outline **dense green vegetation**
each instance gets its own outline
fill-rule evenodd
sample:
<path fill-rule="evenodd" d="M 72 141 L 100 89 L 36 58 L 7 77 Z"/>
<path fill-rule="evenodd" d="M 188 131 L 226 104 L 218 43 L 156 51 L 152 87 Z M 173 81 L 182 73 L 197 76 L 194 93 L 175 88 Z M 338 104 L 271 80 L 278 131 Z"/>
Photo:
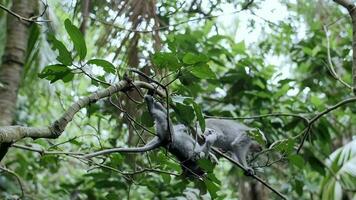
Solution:
<path fill-rule="evenodd" d="M 142 0 L 106 1 L 95 0 L 59 1 L 37 2 L 37 14 L 41 17 L 18 20 L 18 23 L 28 23 L 27 51 L 24 58 L 16 104 L 11 124 L 0 123 L 0 143 L 6 126 L 15 125 L 30 127 L 50 127 L 57 119 L 59 124 L 64 119 L 70 121 L 55 138 L 45 137 L 34 140 L 30 137 L 19 140 L 12 144 L 0 165 L 0 199 L 219 199 L 280 199 L 279 193 L 290 199 L 356 199 L 356 93 L 352 89 L 355 85 L 352 55 L 352 20 L 346 9 L 335 1 L 262 1 L 220 1 L 180 0 L 164 1 Z M 204 130 L 206 117 L 223 117 L 236 120 L 256 129 L 249 135 L 263 147 L 262 152 L 249 156 L 250 163 L 259 178 L 271 188 L 266 187 L 254 177 L 244 175 L 244 171 L 235 163 L 221 157 L 217 164 L 203 158 L 198 164 L 208 173 L 200 179 L 190 179 L 181 175 L 182 170 L 177 159 L 162 148 L 139 154 L 114 153 L 87 160 L 81 155 L 109 148 L 142 146 L 153 136 L 154 125 L 142 97 L 147 91 L 147 87 L 157 89 L 155 95 L 162 103 L 168 103 L 173 124 L 181 123 L 192 128 L 199 124 Z M 10 8 L 18 1 L 0 0 L 2 7 L 0 14 L 0 28 L 0 53 L 3 65 L 12 61 L 6 58 L 6 46 L 8 24 L 6 18 L 18 18 L 3 8 Z M 92 95 L 92 99 L 75 113 L 73 119 L 64 114 L 77 106 L 76 101 Z M 99 93 L 129 80 L 125 87 L 102 98 Z M 11 87 L 2 81 L 0 72 L 0 88 Z M 134 85 L 145 81 L 150 86 Z M 144 77 L 131 69 L 143 72 Z"/>

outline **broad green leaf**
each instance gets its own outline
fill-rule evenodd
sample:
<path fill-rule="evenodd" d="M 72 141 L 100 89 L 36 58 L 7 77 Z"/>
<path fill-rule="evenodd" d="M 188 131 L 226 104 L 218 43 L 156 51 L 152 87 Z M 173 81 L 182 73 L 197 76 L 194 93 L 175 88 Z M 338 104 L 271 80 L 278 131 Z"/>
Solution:
<path fill-rule="evenodd" d="M 203 79 L 216 79 L 216 75 L 215 74 L 210 68 L 208 64 L 200 64 L 193 66 L 193 67 L 190 72 L 195 76 L 198 78 Z"/>
<path fill-rule="evenodd" d="M 209 59 L 206 55 L 200 54 L 198 54 L 188 53 L 184 55 L 183 60 L 184 63 L 187 64 L 191 65 L 192 64 L 201 63 L 201 62 L 205 63 L 209 61 Z"/>
<path fill-rule="evenodd" d="M 294 155 L 292 155 L 288 156 L 289 161 L 296 166 L 301 169 L 303 169 L 304 165 L 305 165 L 304 161 L 302 157 L 296 154 Z"/>
<path fill-rule="evenodd" d="M 194 113 L 194 109 L 190 106 L 185 105 L 183 104 L 177 103 L 175 108 L 174 109 L 176 112 L 177 116 L 180 120 L 186 124 L 191 124 L 195 116 Z"/>
<path fill-rule="evenodd" d="M 115 74 L 116 70 L 115 71 L 115 66 L 111 63 L 105 60 L 101 59 L 92 59 L 88 61 L 87 64 L 94 64 L 103 68 L 104 71 L 108 73 Z"/>
<path fill-rule="evenodd" d="M 72 23 L 69 19 L 66 19 L 64 23 L 65 27 L 66 30 L 69 36 L 73 43 L 75 49 L 79 55 L 81 61 L 82 60 L 85 58 L 85 57 L 87 53 L 87 49 L 84 37 L 80 30 L 75 26 Z"/>
<path fill-rule="evenodd" d="M 72 65 L 72 61 L 73 61 L 72 57 L 70 53 L 62 42 L 56 39 L 54 35 L 50 34 L 48 36 L 48 40 L 50 41 L 52 46 L 52 50 L 58 50 L 59 55 L 58 55 L 56 59 L 64 65 L 68 66 Z"/>
<path fill-rule="evenodd" d="M 146 127 L 153 127 L 154 123 L 154 121 L 150 114 L 146 111 L 142 113 L 141 117 L 141 121 L 142 125 L 144 125 Z"/>
<path fill-rule="evenodd" d="M 64 65 L 58 64 L 54 64 L 56 65 L 51 65 L 47 66 L 43 69 L 41 73 L 37 74 L 40 78 L 44 78 L 48 80 L 52 83 L 56 82 L 57 80 L 61 80 L 64 82 L 68 82 L 72 80 L 74 76 L 74 75 L 68 67 Z"/>
<path fill-rule="evenodd" d="M 199 161 L 198 159 L 198 164 L 203 170 L 204 168 L 204 171 L 208 172 L 212 172 L 214 168 L 214 166 L 212 162 L 208 159 L 200 159 Z"/>
<path fill-rule="evenodd" d="M 216 199 L 214 198 L 218 197 L 217 192 L 218 192 L 220 188 L 219 185 L 218 185 L 215 183 L 207 179 L 205 180 L 204 181 L 204 182 L 209 193 L 212 199 Z"/>
<path fill-rule="evenodd" d="M 338 199 L 342 199 L 343 194 L 344 190 L 342 189 L 349 189 L 356 188 L 356 140 L 354 140 L 336 150 L 332 153 L 326 161 L 326 164 L 332 172 L 328 171 L 327 175 L 325 176 L 321 186 L 323 199 L 330 200 Z M 336 176 L 339 179 L 335 179 Z"/>
<path fill-rule="evenodd" d="M 171 53 L 161 52 L 157 52 L 159 53 L 155 53 L 152 58 L 154 65 L 160 68 L 166 68 L 171 70 L 171 71 L 179 69 L 181 65 L 179 62 L 179 61 L 175 54 Z"/>

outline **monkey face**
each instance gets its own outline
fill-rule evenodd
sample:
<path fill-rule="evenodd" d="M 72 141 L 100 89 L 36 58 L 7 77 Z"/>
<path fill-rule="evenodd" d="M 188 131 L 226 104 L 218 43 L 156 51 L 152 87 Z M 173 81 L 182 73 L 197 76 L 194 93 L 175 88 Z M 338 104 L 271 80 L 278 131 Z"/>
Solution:
<path fill-rule="evenodd" d="M 203 135 L 204 135 L 205 140 L 212 144 L 213 143 L 217 140 L 217 138 L 218 134 L 217 134 L 216 130 L 210 128 L 206 128 L 206 129 Z"/>
<path fill-rule="evenodd" d="M 250 147 L 249 148 L 250 152 L 255 153 L 259 152 L 263 150 L 261 145 L 255 141 L 252 141 Z"/>

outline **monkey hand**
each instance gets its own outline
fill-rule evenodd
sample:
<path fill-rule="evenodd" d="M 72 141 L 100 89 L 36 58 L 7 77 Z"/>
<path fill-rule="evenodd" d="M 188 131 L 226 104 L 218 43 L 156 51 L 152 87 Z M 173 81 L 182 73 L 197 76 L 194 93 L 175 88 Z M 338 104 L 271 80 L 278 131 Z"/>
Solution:
<path fill-rule="evenodd" d="M 150 95 L 145 95 L 144 98 L 147 103 L 152 103 L 153 101 L 153 97 Z"/>
<path fill-rule="evenodd" d="M 251 176 L 255 174 L 254 170 L 250 167 L 247 167 L 244 174 L 247 176 Z"/>
<path fill-rule="evenodd" d="M 207 143 L 208 142 L 210 144 L 214 144 L 217 139 L 218 136 L 216 131 L 213 129 L 209 129 L 208 127 L 204 133 L 204 137 Z"/>

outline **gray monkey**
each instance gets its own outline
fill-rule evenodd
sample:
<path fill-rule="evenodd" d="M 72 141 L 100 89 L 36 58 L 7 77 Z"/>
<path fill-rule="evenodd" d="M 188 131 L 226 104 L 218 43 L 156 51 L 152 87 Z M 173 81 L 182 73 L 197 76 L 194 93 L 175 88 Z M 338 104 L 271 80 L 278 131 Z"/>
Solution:
<path fill-rule="evenodd" d="M 207 157 L 212 144 L 214 143 L 218 136 L 212 132 L 207 132 L 205 136 L 205 142 L 201 145 L 192 138 L 188 133 L 188 128 L 182 124 L 174 125 L 173 127 L 171 122 L 169 122 L 170 126 L 168 128 L 167 117 L 167 110 L 159 102 L 155 101 L 151 95 L 146 95 L 145 100 L 147 104 L 149 113 L 153 118 L 155 122 L 155 127 L 157 135 L 157 138 L 168 151 L 177 157 L 177 159 L 181 162 L 182 168 L 184 173 L 189 176 L 194 175 L 202 175 L 205 173 L 200 168 L 196 162 L 199 158 Z"/>
<path fill-rule="evenodd" d="M 250 151 L 255 151 L 253 152 L 261 151 L 261 146 L 259 145 L 248 136 L 246 132 L 253 129 L 241 123 L 236 122 L 232 120 L 220 119 L 206 119 L 206 129 L 203 136 L 210 135 L 213 131 L 217 136 L 213 146 L 218 148 L 225 152 L 231 153 L 232 158 L 242 164 L 247 171 L 247 174 L 254 174 L 254 170 L 248 166 L 246 159 L 247 155 Z"/>

